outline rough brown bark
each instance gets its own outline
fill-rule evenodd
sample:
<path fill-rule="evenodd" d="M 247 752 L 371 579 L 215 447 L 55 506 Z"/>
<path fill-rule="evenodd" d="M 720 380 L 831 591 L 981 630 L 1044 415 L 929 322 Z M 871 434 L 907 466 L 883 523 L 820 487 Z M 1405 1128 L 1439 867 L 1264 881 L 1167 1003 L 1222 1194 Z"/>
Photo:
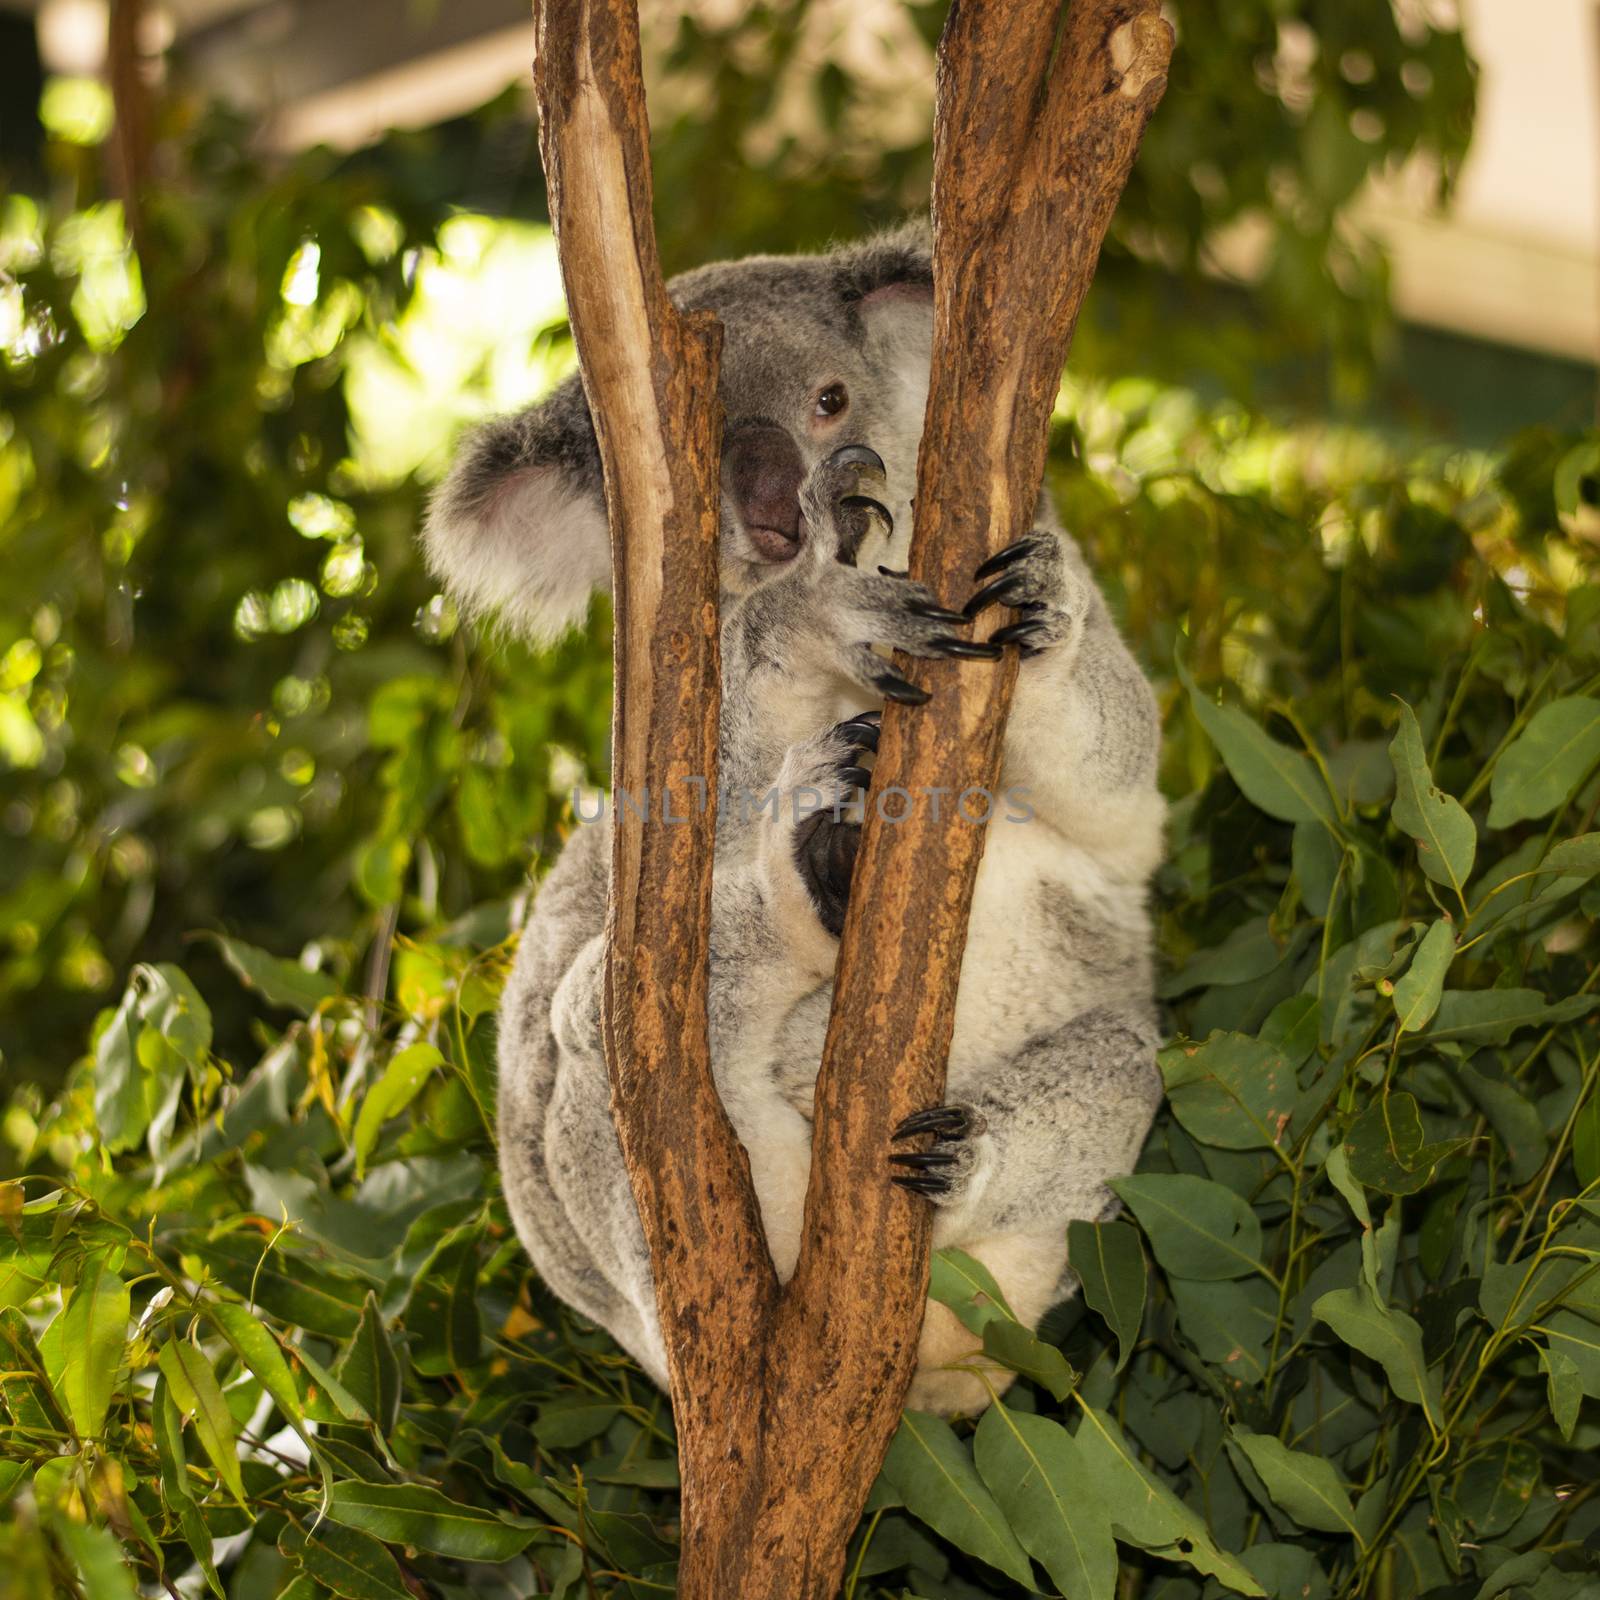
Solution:
<path fill-rule="evenodd" d="M 889 1132 L 907 1112 L 940 1101 L 966 924 L 984 831 L 924 805 L 890 827 L 868 808 L 817 1095 L 812 1174 L 798 1271 L 780 1291 L 766 1249 L 744 1155 L 715 1093 L 706 1040 L 706 966 L 713 816 L 718 694 L 716 329 L 669 306 L 657 262 L 634 0 L 536 0 L 541 141 L 572 321 L 605 466 L 617 609 L 614 785 L 651 799 L 651 821 L 623 811 L 615 819 L 606 1042 L 617 1127 L 652 1254 L 677 1421 L 683 1491 L 681 1594 L 694 1600 L 821 1600 L 837 1591 L 846 1543 L 892 1435 L 915 1360 L 928 1276 L 928 1207 L 888 1183 Z M 1058 43 L 1058 0 L 956 0 L 940 47 L 935 145 L 935 359 L 919 472 L 913 572 L 948 599 L 965 595 L 973 566 L 1030 526 L 1042 472 L 1049 416 L 1071 332 L 1145 124 L 1162 91 L 1173 38 L 1152 0 L 1075 0 Z M 918 663 L 917 677 L 935 696 L 925 709 L 888 706 L 873 788 L 995 787 L 1015 664 Z M 660 825 L 662 795 L 688 823 Z"/>

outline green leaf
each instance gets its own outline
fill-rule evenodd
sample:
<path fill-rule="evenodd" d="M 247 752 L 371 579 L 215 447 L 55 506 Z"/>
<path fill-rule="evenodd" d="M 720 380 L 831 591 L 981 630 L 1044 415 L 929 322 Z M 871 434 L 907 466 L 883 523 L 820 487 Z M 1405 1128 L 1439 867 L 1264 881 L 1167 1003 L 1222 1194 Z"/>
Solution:
<path fill-rule="evenodd" d="M 52 1530 L 77 1567 L 82 1583 L 84 1600 L 137 1600 L 137 1593 L 120 1545 L 110 1532 L 100 1527 L 86 1526 L 59 1515 L 51 1521 Z"/>
<path fill-rule="evenodd" d="M 1337 810 L 1321 775 L 1307 756 L 1277 742 L 1239 708 L 1214 703 L 1197 688 L 1181 658 L 1175 664 L 1198 720 L 1217 748 L 1240 790 L 1259 810 L 1288 823 L 1319 822 L 1331 830 L 1337 830 Z"/>
<path fill-rule="evenodd" d="M 415 1369 L 430 1376 L 459 1375 L 481 1358 L 481 1323 L 476 1300 L 479 1264 L 478 1246 L 483 1224 L 476 1222 L 455 1230 L 442 1240 L 418 1275 L 405 1307 L 405 1326 L 415 1336 L 410 1350 Z"/>
<path fill-rule="evenodd" d="M 207 1314 L 253 1375 L 258 1378 L 288 1422 L 298 1425 L 305 1421 L 299 1390 L 276 1337 L 261 1321 L 244 1307 L 235 1303 L 212 1301 L 205 1308 Z"/>
<path fill-rule="evenodd" d="M 1109 1514 L 1096 1495 L 1094 1480 L 1084 1466 L 1073 1439 L 1058 1422 L 1007 1408 L 997 1400 L 980 1419 L 974 1441 L 974 1456 L 979 1473 L 1028 1553 L 1042 1564 L 1066 1600 L 1114 1600 L 1118 1566 Z"/>
<path fill-rule="evenodd" d="M 967 1449 L 943 1418 L 908 1409 L 889 1448 L 882 1471 L 912 1514 L 943 1538 L 1032 1590 L 1034 1576 L 1026 1553 L 979 1476 Z"/>
<path fill-rule="evenodd" d="M 1173 1277 L 1169 1285 L 1177 1311 L 1179 1326 L 1186 1340 L 1205 1361 L 1222 1369 L 1222 1375 L 1228 1382 L 1259 1384 L 1266 1376 L 1266 1356 L 1277 1320 L 1278 1294 L 1264 1278 L 1255 1277 L 1229 1282 L 1199 1282 Z"/>
<path fill-rule="evenodd" d="M 1183 1561 L 1242 1595 L 1259 1596 L 1265 1593 L 1243 1565 L 1216 1545 L 1204 1522 L 1136 1459 L 1120 1428 L 1109 1416 L 1080 1400 L 1085 1419 L 1073 1437 L 1090 1483 L 1110 1514 L 1118 1537 L 1164 1558 Z"/>
<path fill-rule="evenodd" d="M 324 1272 L 299 1253 L 287 1253 L 280 1247 L 268 1250 L 260 1236 L 235 1233 L 194 1243 L 193 1250 L 228 1288 L 292 1327 L 341 1341 L 349 1337 L 359 1324 L 365 1287 L 356 1281 Z"/>
<path fill-rule="evenodd" d="M 1416 1032 L 1425 1027 L 1438 1008 L 1445 976 L 1454 957 L 1456 945 L 1453 924 L 1442 918 L 1432 924 L 1415 951 L 1406 972 L 1395 984 L 1393 1002 L 1400 1031 Z"/>
<path fill-rule="evenodd" d="M 1559 699 L 1539 709 L 1496 763 L 1491 780 L 1491 805 L 1488 820 L 1491 828 L 1508 828 L 1519 822 L 1546 816 L 1562 804 L 1600 758 L 1600 700 L 1577 696 Z"/>
<path fill-rule="evenodd" d="M 1572 1144 L 1575 1169 L 1578 1182 L 1585 1189 L 1593 1186 L 1600 1177 L 1600 1093 L 1592 1083 L 1573 1121 Z"/>
<path fill-rule="evenodd" d="M 1112 1180 L 1108 1186 L 1125 1202 L 1142 1226 L 1158 1261 L 1169 1275 L 1209 1281 L 1241 1277 L 1260 1268 L 1261 1229 L 1257 1216 L 1239 1195 L 1215 1182 L 1186 1174 L 1143 1174 Z"/>
<path fill-rule="evenodd" d="M 414 1600 L 391 1553 L 378 1540 L 363 1532 L 324 1520 L 313 1533 L 292 1522 L 285 1526 L 278 1539 L 278 1551 L 325 1587 L 346 1600 Z"/>
<path fill-rule="evenodd" d="M 931 1257 L 929 1297 L 949 1308 L 969 1331 L 981 1336 L 986 1325 L 997 1319 L 1017 1321 L 996 1280 L 981 1262 L 959 1249 L 948 1248 L 935 1251 Z"/>
<path fill-rule="evenodd" d="M 1460 899 L 1473 867 L 1477 843 L 1475 825 L 1460 803 L 1440 790 L 1433 781 L 1415 714 L 1402 700 L 1399 724 L 1389 752 L 1396 776 L 1396 793 L 1391 814 L 1396 826 L 1413 839 L 1422 870 L 1434 882 L 1452 889 Z"/>
<path fill-rule="evenodd" d="M 95 1041 L 94 1098 L 96 1121 L 104 1147 L 114 1153 L 135 1148 L 143 1137 L 149 1118 L 136 1043 L 142 1025 L 137 1017 L 138 991 L 131 982 L 118 1007 Z"/>
<path fill-rule="evenodd" d="M 530 1430 L 545 1450 L 571 1449 L 599 1436 L 609 1428 L 622 1410 L 618 1404 L 584 1390 L 555 1396 L 541 1404 Z"/>
<path fill-rule="evenodd" d="M 1569 1355 L 1548 1346 L 1539 1346 L 1540 1367 L 1546 1374 L 1550 1410 L 1562 1437 L 1570 1443 L 1576 1426 L 1583 1393 L 1583 1387 L 1578 1366 Z"/>
<path fill-rule="evenodd" d="M 435 1045 L 420 1041 L 400 1050 L 391 1060 L 380 1077 L 363 1098 L 353 1132 L 353 1144 L 356 1155 L 358 1179 L 365 1174 L 367 1160 L 384 1124 L 410 1104 L 434 1070 L 443 1064 L 445 1058 Z"/>
<path fill-rule="evenodd" d="M 124 1359 L 130 1312 L 130 1296 L 125 1282 L 108 1266 L 105 1255 L 97 1252 L 84 1257 L 79 1278 L 61 1314 L 61 1368 L 55 1384 L 79 1436 L 89 1437 L 100 1434 Z"/>
<path fill-rule="evenodd" d="M 303 1347 L 297 1346 L 290 1352 L 293 1364 L 304 1371 L 305 1407 L 307 1416 L 319 1421 L 345 1421 L 366 1425 L 373 1420 L 361 1401 Z"/>
<path fill-rule="evenodd" d="M 1339 1289 L 1323 1294 L 1313 1305 L 1313 1316 L 1326 1323 L 1343 1342 L 1381 1364 L 1394 1392 L 1402 1399 L 1421 1405 L 1433 1430 L 1437 1431 L 1442 1421 L 1442 1403 L 1438 1375 L 1428 1367 L 1423 1355 L 1421 1330 L 1410 1316 L 1381 1304 L 1366 1283 L 1352 1289 Z"/>
<path fill-rule="evenodd" d="M 187 1473 L 187 1458 L 182 1439 L 183 1420 L 165 1377 L 161 1375 L 157 1379 L 152 1398 L 151 1421 L 160 1469 L 162 1494 L 168 1507 L 177 1518 L 182 1533 L 211 1591 L 221 1600 L 227 1600 L 214 1561 L 214 1542 L 194 1500 Z"/>
<path fill-rule="evenodd" d="M 234 1422 L 207 1356 L 187 1340 L 176 1337 L 162 1346 L 158 1363 L 179 1411 L 193 1421 L 198 1439 L 222 1480 L 240 1504 L 247 1502 L 237 1455 L 237 1436 Z"/>
<path fill-rule="evenodd" d="M 1238 1150 L 1270 1147 L 1280 1142 L 1299 1092 L 1294 1065 L 1276 1045 L 1238 1033 L 1215 1032 L 1202 1045 L 1181 1041 L 1159 1052 L 1158 1061 L 1167 1087 L 1169 1103 L 1182 1126 L 1199 1142 L 1220 1148 Z"/>
<path fill-rule="evenodd" d="M 1537 1109 L 1523 1094 L 1514 1080 L 1493 1078 L 1464 1065 L 1457 1069 L 1462 1086 L 1482 1111 L 1509 1153 L 1512 1179 L 1519 1184 L 1530 1180 L 1544 1163 L 1548 1152 L 1548 1140 Z"/>
<path fill-rule="evenodd" d="M 1408 1091 L 1381 1093 L 1357 1118 L 1346 1133 L 1343 1147 L 1351 1175 L 1366 1186 L 1395 1196 L 1415 1193 L 1428 1183 L 1436 1166 L 1468 1142 L 1460 1139 L 1426 1143 L 1416 1100 Z"/>
<path fill-rule="evenodd" d="M 272 1006 L 309 1016 L 321 1005 L 337 997 L 340 991 L 336 982 L 326 974 L 307 969 L 295 962 L 278 957 L 238 940 L 210 933 L 228 966 L 245 985 L 260 994 Z"/>
<path fill-rule="evenodd" d="M 1600 1004 L 1600 997 L 1578 994 L 1548 1004 L 1540 991 L 1524 988 L 1501 989 L 1444 991 L 1432 1024 L 1422 1036 L 1430 1044 L 1449 1042 L 1481 1044 L 1504 1044 L 1520 1029 L 1532 1027 L 1547 1028 L 1586 1015 Z"/>
<path fill-rule="evenodd" d="M 67 1434 L 70 1429 L 67 1417 L 52 1386 L 45 1362 L 26 1319 L 18 1309 L 9 1307 L 0 1311 L 0 1399 L 14 1427 L 45 1433 Z"/>
<path fill-rule="evenodd" d="M 1021 1323 L 996 1318 L 983 1327 L 983 1352 L 1010 1370 L 1028 1378 L 1043 1387 L 1059 1401 L 1065 1401 L 1077 1386 L 1078 1375 L 1057 1347 L 1043 1340 Z"/>
<path fill-rule="evenodd" d="M 543 1529 L 542 1521 L 503 1518 L 493 1512 L 456 1502 L 433 1488 L 411 1484 L 374 1484 L 344 1480 L 333 1487 L 328 1514 L 335 1522 L 366 1532 L 387 1543 L 404 1545 L 456 1560 L 503 1562 L 522 1552 Z"/>
<path fill-rule="evenodd" d="M 1121 1372 L 1135 1348 L 1143 1319 L 1147 1289 L 1147 1269 L 1137 1230 L 1125 1223 L 1072 1221 L 1069 1225 L 1069 1265 L 1079 1276 L 1085 1302 L 1102 1317 L 1118 1341 L 1117 1371 Z"/>
<path fill-rule="evenodd" d="M 387 1330 L 375 1295 L 369 1292 L 363 1307 L 360 1324 L 337 1368 L 337 1377 L 362 1405 L 385 1436 L 394 1428 L 401 1397 L 401 1374 L 399 1362 Z"/>
<path fill-rule="evenodd" d="M 1275 1437 L 1235 1429 L 1233 1435 L 1277 1505 L 1302 1527 L 1351 1536 L 1364 1547 L 1365 1543 L 1356 1527 L 1354 1506 L 1334 1466 L 1323 1457 L 1288 1448 Z"/>

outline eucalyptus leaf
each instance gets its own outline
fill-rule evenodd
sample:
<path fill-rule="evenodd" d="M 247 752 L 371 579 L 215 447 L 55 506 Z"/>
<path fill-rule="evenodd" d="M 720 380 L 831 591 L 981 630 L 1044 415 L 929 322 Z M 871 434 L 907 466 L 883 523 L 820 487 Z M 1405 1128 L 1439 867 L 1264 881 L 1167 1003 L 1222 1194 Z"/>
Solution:
<path fill-rule="evenodd" d="M 1600 699 L 1577 696 L 1558 699 L 1538 709 L 1496 763 L 1491 782 L 1490 827 L 1504 829 L 1522 821 L 1544 817 L 1557 808 L 1600 759 Z"/>
<path fill-rule="evenodd" d="M 1127 1205 L 1141 1225 L 1160 1264 L 1170 1275 L 1208 1281 L 1241 1277 L 1260 1270 L 1261 1228 L 1254 1211 L 1236 1194 L 1217 1183 L 1191 1175 L 1150 1173 L 1112 1180 L 1109 1186 Z"/>
<path fill-rule="evenodd" d="M 1114 1600 L 1118 1567 L 1109 1511 L 1101 1504 L 1092 1478 L 1067 1430 L 1051 1419 L 1013 1411 L 998 1401 L 983 1414 L 974 1437 L 974 1456 L 979 1473 L 1030 1555 L 1041 1563 L 1066 1600 Z"/>
<path fill-rule="evenodd" d="M 1087 1222 L 1074 1220 L 1069 1226 L 1069 1264 L 1079 1277 L 1084 1301 L 1105 1320 L 1118 1342 L 1118 1372 L 1125 1366 L 1138 1340 L 1147 1296 L 1147 1269 L 1137 1230 L 1124 1222 Z"/>
<path fill-rule="evenodd" d="M 1464 897 L 1465 885 L 1472 872 L 1477 845 L 1476 830 L 1468 814 L 1456 799 L 1442 792 L 1433 781 L 1417 720 L 1410 706 L 1401 701 L 1399 725 L 1389 751 L 1397 780 L 1393 812 L 1395 824 L 1413 839 L 1419 863 L 1430 880 L 1453 889 L 1459 899 Z"/>
<path fill-rule="evenodd" d="M 1236 1429 L 1233 1435 L 1276 1503 L 1302 1527 L 1349 1535 L 1359 1546 L 1365 1543 L 1357 1529 L 1354 1508 L 1346 1488 L 1332 1464 L 1319 1456 L 1291 1449 L 1274 1437 Z"/>
<path fill-rule="evenodd" d="M 1031 1590 L 1034 1576 L 1025 1550 L 978 1473 L 968 1449 L 944 1419 L 916 1411 L 906 1411 L 892 1441 L 882 1469 L 910 1512 L 942 1537 Z"/>
<path fill-rule="evenodd" d="M 1196 716 L 1217 748 L 1237 784 L 1250 801 L 1267 814 L 1289 823 L 1319 822 L 1334 831 L 1338 821 L 1335 804 L 1320 773 L 1307 756 L 1277 742 L 1238 708 L 1213 702 L 1197 688 L 1180 658 L 1175 665 Z"/>

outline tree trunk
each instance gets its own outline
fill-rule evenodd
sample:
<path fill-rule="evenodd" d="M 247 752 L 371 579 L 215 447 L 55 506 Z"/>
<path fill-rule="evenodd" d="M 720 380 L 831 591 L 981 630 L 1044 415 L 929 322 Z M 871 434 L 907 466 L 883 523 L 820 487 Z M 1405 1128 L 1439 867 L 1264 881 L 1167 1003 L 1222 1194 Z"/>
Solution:
<path fill-rule="evenodd" d="M 812 1170 L 798 1270 L 780 1290 L 766 1246 L 744 1152 L 717 1097 L 707 1049 L 706 983 L 720 678 L 717 629 L 718 327 L 669 305 L 657 261 L 635 0 L 535 0 L 541 141 L 570 314 L 605 470 L 617 622 L 613 776 L 618 792 L 649 797 L 649 815 L 615 812 L 605 1038 L 617 1128 L 652 1256 L 679 1438 L 683 1527 L 679 1593 L 691 1600 L 825 1600 L 837 1591 L 847 1542 L 891 1438 L 913 1370 L 928 1281 L 929 1207 L 889 1182 L 889 1133 L 907 1113 L 940 1102 L 967 921 L 985 830 L 924 805 L 892 827 L 867 808 L 817 1092 Z M 1153 0 L 1074 0 L 1062 30 L 1057 0 L 955 0 L 940 48 L 935 136 L 935 345 L 918 487 L 911 571 L 945 597 L 964 595 L 974 566 L 1030 527 L 1042 473 L 1049 418 L 1075 320 L 1144 127 L 1162 91 L 1173 39 Z M 887 706 L 873 788 L 995 788 L 1015 658 L 988 672 L 950 662 L 918 663 L 927 707 Z M 664 802 L 684 823 L 661 825 Z"/>

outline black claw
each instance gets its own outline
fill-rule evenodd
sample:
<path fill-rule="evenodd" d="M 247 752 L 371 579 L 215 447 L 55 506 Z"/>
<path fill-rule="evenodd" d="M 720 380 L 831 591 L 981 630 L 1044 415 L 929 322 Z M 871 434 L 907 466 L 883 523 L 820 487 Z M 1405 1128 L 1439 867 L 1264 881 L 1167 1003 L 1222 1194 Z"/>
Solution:
<path fill-rule="evenodd" d="M 1006 574 L 977 591 L 967 602 L 963 609 L 963 614 L 969 621 L 973 619 L 991 604 L 1009 602 L 1024 591 L 1026 584 L 1021 574 Z"/>
<path fill-rule="evenodd" d="M 953 624 L 964 624 L 968 619 L 960 612 L 951 610 L 930 602 L 914 599 L 904 601 L 904 609 L 911 614 L 928 620 Z"/>
<path fill-rule="evenodd" d="M 876 753 L 882 728 L 877 722 L 871 723 L 855 720 L 838 725 L 836 731 L 842 734 L 852 745 Z"/>
<path fill-rule="evenodd" d="M 926 1152 L 891 1153 L 888 1159 L 891 1163 L 916 1170 L 931 1171 L 955 1165 L 958 1159 L 956 1155 L 935 1150 Z"/>
<path fill-rule="evenodd" d="M 972 1131 L 972 1115 L 962 1107 L 942 1105 L 925 1109 L 911 1114 L 896 1127 L 891 1136 L 896 1141 L 930 1132 L 941 1140 L 963 1138 Z"/>
<path fill-rule="evenodd" d="M 975 569 L 973 580 L 980 583 L 1028 556 L 1045 548 L 1047 540 L 1037 535 L 1029 535 L 1002 549 Z"/>
<path fill-rule="evenodd" d="M 882 503 L 866 495 L 852 493 L 841 497 L 838 503 L 841 507 L 860 508 L 876 512 L 883 520 L 890 534 L 894 532 L 894 523 L 891 513 Z"/>
<path fill-rule="evenodd" d="M 858 765 L 853 765 L 842 770 L 840 774 L 841 781 L 854 788 L 865 789 L 870 785 L 871 773 Z"/>
<path fill-rule="evenodd" d="M 874 685 L 887 699 L 910 705 L 923 705 L 931 699 L 930 693 L 893 672 L 885 672 L 874 679 Z"/>
<path fill-rule="evenodd" d="M 1025 646 L 1030 645 L 1035 638 L 1047 631 L 1047 625 L 1040 619 L 1031 617 L 998 629 L 991 637 L 991 641 L 999 645 L 1015 643 Z"/>
<path fill-rule="evenodd" d="M 900 1175 L 892 1176 L 891 1181 L 905 1190 L 930 1198 L 948 1194 L 951 1187 L 950 1180 L 930 1174 Z"/>
<path fill-rule="evenodd" d="M 879 574 L 889 577 L 903 579 L 909 576 L 909 569 L 895 569 L 879 564 L 878 569 Z"/>
<path fill-rule="evenodd" d="M 928 642 L 928 647 L 942 656 L 968 659 L 999 660 L 1003 653 L 1002 645 L 988 641 L 975 641 L 942 635 Z"/>
<path fill-rule="evenodd" d="M 881 475 L 886 476 L 886 467 L 880 455 L 869 446 L 862 444 L 847 444 L 837 449 L 826 458 L 826 464 L 832 466 L 842 466 L 852 464 L 857 464 L 870 467 Z"/>

